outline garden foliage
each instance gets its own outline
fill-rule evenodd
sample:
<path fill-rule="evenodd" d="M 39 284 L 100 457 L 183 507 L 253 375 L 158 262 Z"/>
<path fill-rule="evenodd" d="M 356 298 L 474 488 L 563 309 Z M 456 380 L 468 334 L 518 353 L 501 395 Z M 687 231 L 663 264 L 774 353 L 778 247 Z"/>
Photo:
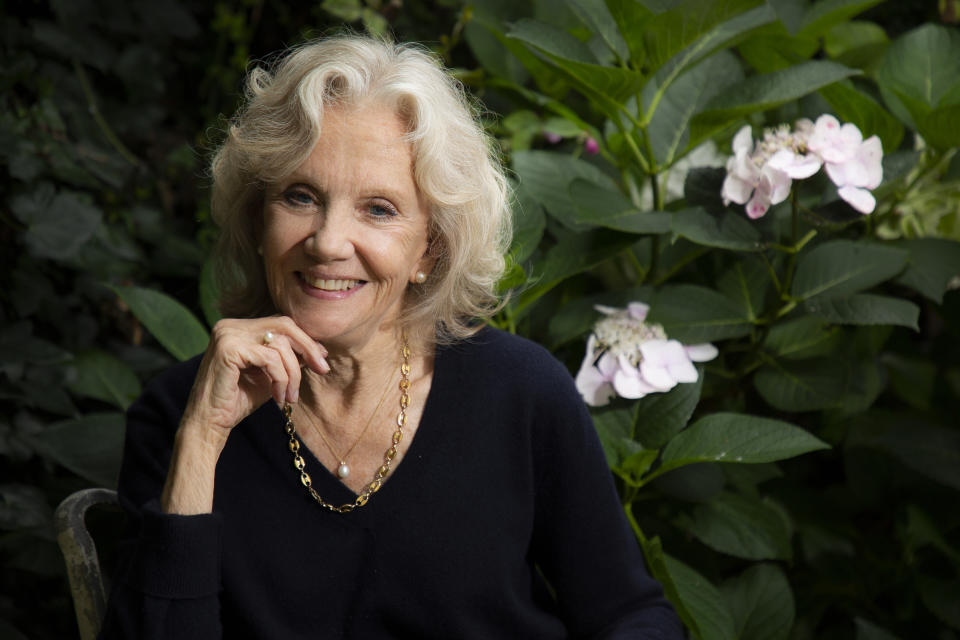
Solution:
<path fill-rule="evenodd" d="M 960 293 L 960 30 L 933 14 L 902 28 L 897 3 L 874 0 L 486 0 L 470 3 L 328 1 L 305 13 L 260 2 L 219 2 L 202 9 L 175 0 L 11 3 L 22 12 L 3 16 L 1 149 L 3 284 L 0 300 L 0 637 L 63 637 L 72 632 L 67 590 L 51 529 L 51 510 L 70 490 L 115 482 L 126 407 L 157 370 L 201 351 L 218 312 L 206 258 L 213 230 L 207 218 L 204 158 L 233 105 L 247 59 L 290 43 L 303 25 L 341 20 L 432 44 L 481 100 L 516 182 L 516 231 L 503 288 L 513 294 L 495 324 L 548 345 L 575 373 L 603 306 L 650 305 L 646 319 L 683 344 L 713 343 L 720 352 L 668 391 L 591 409 L 628 516 L 648 562 L 694 638 L 760 640 L 783 638 L 958 638 L 960 624 Z M 755 220 L 721 195 L 734 134 L 748 124 L 753 132 L 829 113 L 883 143 L 883 182 L 873 190 L 877 206 L 868 216 L 850 207 L 824 175 L 793 181 L 790 195 Z"/>

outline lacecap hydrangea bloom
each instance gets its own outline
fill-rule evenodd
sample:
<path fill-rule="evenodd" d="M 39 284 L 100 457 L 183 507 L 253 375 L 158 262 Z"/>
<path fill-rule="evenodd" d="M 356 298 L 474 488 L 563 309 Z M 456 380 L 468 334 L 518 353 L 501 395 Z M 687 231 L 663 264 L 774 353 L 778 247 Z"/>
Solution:
<path fill-rule="evenodd" d="M 864 140 L 859 129 L 851 123 L 841 124 L 833 115 L 823 114 L 814 123 L 806 119 L 797 120 L 792 130 L 786 124 L 765 131 L 763 137 L 754 143 L 750 127 L 745 125 L 735 136 L 732 145 L 734 156 L 727 161 L 727 175 L 722 188 L 724 203 L 745 204 L 747 215 L 753 219 L 762 217 L 770 207 L 783 201 L 789 196 L 793 180 L 808 178 L 824 168 L 828 176 L 838 188 L 838 195 L 859 212 L 867 214 L 874 210 L 877 202 L 870 191 L 882 182 L 882 145 L 877 135 Z"/>
<path fill-rule="evenodd" d="M 605 406 L 615 395 L 636 400 L 650 393 L 667 392 L 679 383 L 697 382 L 699 373 L 693 363 L 712 360 L 719 353 L 712 344 L 684 345 L 678 341 L 669 339 L 661 325 L 644 322 L 650 306 L 639 302 L 632 302 L 624 309 L 601 306 L 594 307 L 605 316 L 596 323 L 588 340 L 586 354 L 575 380 L 576 386 L 587 404 L 594 406 Z"/>

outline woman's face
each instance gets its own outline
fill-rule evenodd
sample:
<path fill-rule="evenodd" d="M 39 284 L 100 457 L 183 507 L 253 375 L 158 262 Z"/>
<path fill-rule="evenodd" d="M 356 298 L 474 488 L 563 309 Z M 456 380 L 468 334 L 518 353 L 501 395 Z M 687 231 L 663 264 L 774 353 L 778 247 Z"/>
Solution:
<path fill-rule="evenodd" d="M 429 213 L 413 178 L 412 150 L 403 137 L 405 130 L 402 120 L 389 108 L 371 105 L 359 108 L 329 107 L 324 112 L 321 137 L 307 160 L 290 176 L 267 189 L 264 206 L 262 248 L 268 288 L 278 311 L 293 318 L 311 337 L 331 345 L 362 346 L 381 328 L 388 328 L 401 312 L 404 292 L 420 270 L 429 273 L 433 263 L 427 255 Z"/>

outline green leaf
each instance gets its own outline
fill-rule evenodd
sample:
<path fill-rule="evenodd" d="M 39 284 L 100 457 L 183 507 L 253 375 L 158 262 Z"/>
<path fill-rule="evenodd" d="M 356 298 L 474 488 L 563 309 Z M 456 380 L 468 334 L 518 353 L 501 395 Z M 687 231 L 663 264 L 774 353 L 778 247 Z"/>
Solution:
<path fill-rule="evenodd" d="M 907 510 L 908 523 L 902 533 L 902 537 L 909 554 L 914 554 L 920 549 L 926 547 L 932 547 L 945 556 L 960 568 L 960 550 L 954 549 L 938 528 L 937 524 L 923 511 L 915 505 L 908 505 Z"/>
<path fill-rule="evenodd" d="M 591 415 L 605 454 L 608 465 L 612 468 L 619 467 L 622 461 L 642 448 L 637 442 L 635 447 L 631 445 L 633 432 L 633 415 L 630 407 L 616 406 L 609 406 L 591 410 Z"/>
<path fill-rule="evenodd" d="M 546 219 L 542 206 L 522 187 L 518 187 L 513 190 L 515 200 L 512 208 L 513 214 L 513 234 L 509 253 L 517 263 L 523 263 L 535 252 L 541 240 L 546 227 Z"/>
<path fill-rule="evenodd" d="M 669 556 L 665 556 L 666 568 L 674 584 L 681 601 L 696 623 L 697 637 L 701 640 L 737 640 L 733 619 L 718 589 L 696 571 L 680 561 Z"/>
<path fill-rule="evenodd" d="M 774 564 L 758 564 L 750 567 L 741 574 L 724 582 L 720 587 L 720 591 L 734 619 L 737 636 L 740 640 L 788 640 L 795 620 L 795 602 L 790 585 L 781 569 Z"/>
<path fill-rule="evenodd" d="M 520 186 L 528 196 L 543 206 L 550 215 L 572 230 L 582 230 L 588 227 L 578 221 L 580 214 L 568 190 L 560 185 L 568 185 L 578 178 L 582 179 L 608 191 L 616 192 L 618 188 L 616 182 L 596 167 L 582 160 L 566 154 L 544 151 L 523 151 L 513 155 L 513 167 L 520 179 Z"/>
<path fill-rule="evenodd" d="M 601 226 L 629 233 L 646 234 L 657 234 L 664 233 L 670 229 L 670 213 L 653 211 L 643 212 L 634 207 L 619 191 L 613 191 L 581 178 L 575 178 L 569 185 L 570 199 L 577 211 L 576 221 L 584 225 Z"/>
<path fill-rule="evenodd" d="M 956 490 L 960 490 L 960 431 L 925 422 L 915 414 L 876 414 L 866 415 L 851 426 L 845 444 L 847 448 L 869 448 L 883 451 L 915 471 L 937 482 Z"/>
<path fill-rule="evenodd" d="M 647 321 L 662 324 L 669 337 L 688 344 L 712 341 L 744 336 L 750 333 L 752 326 L 739 305 L 712 289 L 695 285 L 674 285 L 663 287 L 653 299 Z"/>
<path fill-rule="evenodd" d="M 646 52 L 643 37 L 646 21 L 655 13 L 636 0 L 606 0 L 606 4 L 611 16 L 615 22 L 619 31 L 627 45 L 632 63 L 639 68 L 644 62 L 646 58 Z"/>
<path fill-rule="evenodd" d="M 759 73 L 769 73 L 782 70 L 810 59 L 820 50 L 820 43 L 817 38 L 793 36 L 782 23 L 773 23 L 757 29 L 750 37 L 738 46 L 738 51 L 747 63 Z"/>
<path fill-rule="evenodd" d="M 701 245 L 739 251 L 761 252 L 764 248 L 759 231 L 742 215 L 726 211 L 721 217 L 713 216 L 701 207 L 695 207 L 672 213 L 671 229 L 674 234 Z"/>
<path fill-rule="evenodd" d="M 852 21 L 838 24 L 831 28 L 824 39 L 824 50 L 831 59 L 850 67 L 865 68 L 877 66 L 882 58 L 889 44 L 889 40 L 883 28 L 876 23 L 864 21 Z"/>
<path fill-rule="evenodd" d="M 798 35 L 805 37 L 817 37 L 823 35 L 833 27 L 866 10 L 880 3 L 884 0 L 821 0 L 814 3 L 806 12 Z"/>
<path fill-rule="evenodd" d="M 858 292 L 890 279 L 898 274 L 906 265 L 908 254 L 905 250 L 883 245 L 845 240 L 835 240 L 824 243 L 801 255 L 798 262 L 791 291 L 792 297 L 803 300 L 817 296 L 840 296 Z"/>
<path fill-rule="evenodd" d="M 846 83 L 836 83 L 820 89 L 820 94 L 826 99 L 840 120 L 854 124 L 859 128 L 865 139 L 875 134 L 880 138 L 884 150 L 891 151 L 898 148 L 904 134 L 903 126 L 877 102 L 871 97 Z"/>
<path fill-rule="evenodd" d="M 818 410 L 839 406 L 843 395 L 846 377 L 842 364 L 831 360 L 819 359 L 788 363 L 773 363 L 758 370 L 754 377 L 754 385 L 766 402 L 776 409 L 793 412 Z"/>
<path fill-rule="evenodd" d="M 725 492 L 708 502 L 697 506 L 693 512 L 693 520 L 687 530 L 709 547 L 719 552 L 741 558 L 753 560 L 774 559 L 791 560 L 790 529 L 778 509 L 766 501 L 744 497 L 730 492 Z"/>
<path fill-rule="evenodd" d="M 27 228 L 23 237 L 29 252 L 36 257 L 62 261 L 74 258 L 89 239 L 95 234 L 102 224 L 102 212 L 74 192 L 62 192 L 55 194 L 49 183 L 41 183 L 33 194 L 14 197 L 10 205 L 15 215 Z"/>
<path fill-rule="evenodd" d="M 802 359 L 828 355 L 835 352 L 843 339 L 841 329 L 834 326 L 828 326 L 824 320 L 810 315 L 805 315 L 772 326 L 764 343 L 764 347 L 773 355 L 779 358 L 794 359 Z"/>
<path fill-rule="evenodd" d="M 109 285 L 111 289 L 128 305 L 134 315 L 172 355 L 180 360 L 186 360 L 204 351 L 209 340 L 209 336 L 205 328 L 187 308 L 177 301 L 161 292 L 138 287 Z"/>
<path fill-rule="evenodd" d="M 828 61 L 812 61 L 799 64 L 783 70 L 749 77 L 740 83 L 728 87 L 708 103 L 706 110 L 696 116 L 693 121 L 694 126 L 707 126 L 724 124 L 755 112 L 771 109 L 790 101 L 795 100 L 842 79 L 859 74 L 859 71 Z"/>
<path fill-rule="evenodd" d="M 219 294 L 214 273 L 214 264 L 212 259 L 207 259 L 204 263 L 201 272 L 199 283 L 199 302 L 208 326 L 213 327 L 221 318 L 218 304 L 219 302 Z"/>
<path fill-rule="evenodd" d="M 96 485 L 111 488 L 115 487 L 119 471 L 124 435 L 125 416 L 121 413 L 90 413 L 79 419 L 55 423 L 38 433 L 25 436 L 38 451 Z"/>
<path fill-rule="evenodd" d="M 574 12 L 590 29 L 594 33 L 598 34 L 614 54 L 622 60 L 627 60 L 629 56 L 629 51 L 626 43 L 620 33 L 616 23 L 603 0 L 567 0 L 567 4 Z"/>
<path fill-rule="evenodd" d="M 740 82 L 744 75 L 735 57 L 730 52 L 719 52 L 678 77 L 664 91 L 651 82 L 645 87 L 644 92 L 655 91 L 659 94 L 643 102 L 648 103 L 655 99 L 659 100 L 652 115 L 647 131 L 657 166 L 668 167 L 683 154 L 690 141 L 689 125 L 695 113 L 721 90 L 724 86 Z"/>
<path fill-rule="evenodd" d="M 615 116 L 618 109 L 627 98 L 638 93 L 644 84 L 644 75 L 622 68 L 599 65 L 589 47 L 562 29 L 530 19 L 523 19 L 514 23 L 506 38 L 518 40 L 531 46 L 543 53 L 552 64 L 572 81 L 585 96 L 606 110 L 608 116 Z"/>
<path fill-rule="evenodd" d="M 696 382 L 679 384 L 666 393 L 648 394 L 636 402 L 634 409 L 636 438 L 647 448 L 658 449 L 662 447 L 686 426 L 699 401 L 703 383 L 703 375 L 701 371 Z"/>
<path fill-rule="evenodd" d="M 808 312 L 834 324 L 869 325 L 888 325 L 905 326 L 919 332 L 918 322 L 920 309 L 916 304 L 902 299 L 872 294 L 851 294 L 853 295 L 824 298 L 814 298 L 805 302 L 804 307 Z"/>
<path fill-rule="evenodd" d="M 902 400 L 918 409 L 930 410 L 937 378 L 937 366 L 935 362 L 927 359 L 905 357 L 894 353 L 888 353 L 883 355 L 883 360 L 889 379 L 891 390 Z"/>
<path fill-rule="evenodd" d="M 743 316 L 752 322 L 757 320 L 764 312 L 766 296 L 772 285 L 766 266 L 760 259 L 745 258 L 737 262 L 724 272 L 717 283 L 717 289 L 730 300 L 738 304 L 741 308 Z"/>
<path fill-rule="evenodd" d="M 960 31 L 945 26 L 928 23 L 905 34 L 891 44 L 881 65 L 876 72 L 876 80 L 883 88 L 900 96 L 909 96 L 918 100 L 930 110 L 941 105 L 941 99 L 952 91 L 960 82 Z"/>
<path fill-rule="evenodd" d="M 918 131 L 931 146 L 941 150 L 948 150 L 954 147 L 960 146 L 960 129 L 955 125 L 960 119 L 960 104 L 953 104 L 934 109 L 924 116 L 916 120 Z"/>
<path fill-rule="evenodd" d="M 124 410 L 140 395 L 141 387 L 136 374 L 123 362 L 106 352 L 98 350 L 91 350 L 77 354 L 72 364 L 75 374 L 68 386 L 73 393 L 94 398 L 108 402 Z"/>
<path fill-rule="evenodd" d="M 515 312 L 519 314 L 527 310 L 530 305 L 563 280 L 578 274 L 614 257 L 620 252 L 629 247 L 635 240 L 634 236 L 603 229 L 569 235 L 547 251 L 543 259 L 535 264 L 531 273 L 531 280 L 537 282 L 519 295 L 515 307 Z"/>
<path fill-rule="evenodd" d="M 829 448 L 829 446 L 806 431 L 788 423 L 777 420 L 735 413 L 715 413 L 702 418 L 673 438 L 663 450 L 661 465 L 653 475 L 659 475 L 671 469 L 698 462 L 758 463 L 786 459 L 812 451 Z"/>
<path fill-rule="evenodd" d="M 856 635 L 855 640 L 900 640 L 899 637 L 877 625 L 874 624 L 862 618 L 854 618 L 856 629 Z"/>

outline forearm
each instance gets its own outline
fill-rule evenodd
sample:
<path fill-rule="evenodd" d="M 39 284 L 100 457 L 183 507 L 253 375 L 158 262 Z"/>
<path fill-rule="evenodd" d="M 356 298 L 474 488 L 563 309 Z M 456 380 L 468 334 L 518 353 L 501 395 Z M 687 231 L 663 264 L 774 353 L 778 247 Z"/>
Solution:
<path fill-rule="evenodd" d="M 177 432 L 174 444 L 170 465 L 161 498 L 161 509 L 166 514 L 193 515 L 212 513 L 216 465 L 225 444 L 226 438 L 219 434 L 212 433 L 202 425 L 184 421 Z"/>

